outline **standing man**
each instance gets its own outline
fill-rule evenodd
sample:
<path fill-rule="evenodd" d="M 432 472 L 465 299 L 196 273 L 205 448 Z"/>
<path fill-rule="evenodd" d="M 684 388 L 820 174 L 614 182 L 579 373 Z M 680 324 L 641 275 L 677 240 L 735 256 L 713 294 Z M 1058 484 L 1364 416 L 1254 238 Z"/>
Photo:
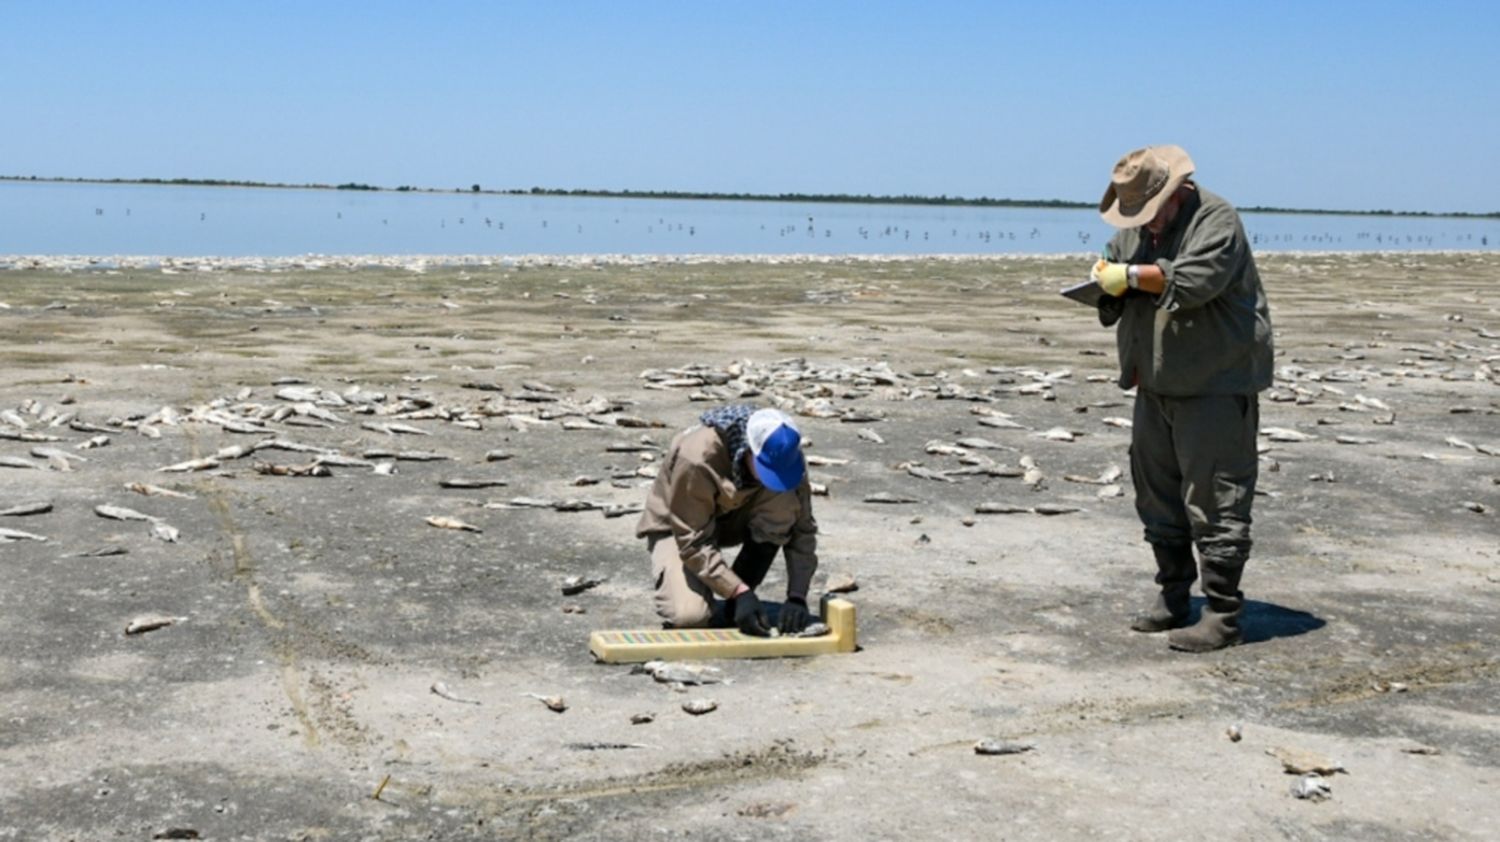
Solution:
<path fill-rule="evenodd" d="M 1170 648 L 1201 653 L 1241 643 L 1241 576 L 1251 548 L 1251 508 L 1257 476 L 1258 393 L 1272 385 L 1272 332 L 1266 296 L 1239 216 L 1228 202 L 1193 183 L 1194 164 L 1182 148 L 1170 145 L 1140 148 L 1119 159 L 1099 208 L 1104 220 L 1119 229 L 1090 275 L 1106 294 L 1099 301 L 1099 316 L 1104 327 L 1117 323 L 1121 389 L 1137 388 L 1130 453 L 1137 511 L 1155 555 L 1160 592 L 1152 606 L 1132 621 L 1131 628 L 1143 632 L 1169 631 Z M 1188 626 L 1189 590 L 1199 572 L 1192 550 L 1196 543 L 1207 604 L 1198 623 Z"/>
<path fill-rule="evenodd" d="M 669 627 L 702 627 L 714 620 L 715 596 L 725 601 L 723 619 L 749 635 L 769 635 L 772 625 L 755 591 L 764 578 L 778 550 L 783 550 L 787 567 L 787 593 L 779 613 L 779 631 L 801 632 L 810 621 L 806 597 L 817 565 L 816 531 L 799 430 L 791 418 L 778 410 L 733 404 L 704 412 L 698 424 L 675 437 L 651 488 L 635 534 L 646 539 L 652 562 L 656 610 Z M 726 563 L 721 547 L 742 545 L 732 566 Z"/>

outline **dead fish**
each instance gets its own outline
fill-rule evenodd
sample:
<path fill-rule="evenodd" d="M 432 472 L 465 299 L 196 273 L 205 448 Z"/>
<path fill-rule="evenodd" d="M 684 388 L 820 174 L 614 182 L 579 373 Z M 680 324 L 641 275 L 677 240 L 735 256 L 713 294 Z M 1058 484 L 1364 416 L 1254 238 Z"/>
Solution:
<path fill-rule="evenodd" d="M 885 440 L 877 432 L 872 429 L 866 428 L 861 428 L 858 433 L 859 438 L 869 441 L 876 444 L 885 444 Z"/>
<path fill-rule="evenodd" d="M 859 590 L 859 586 L 854 575 L 848 572 L 840 572 L 830 574 L 824 588 L 825 593 L 847 593 Z"/>
<path fill-rule="evenodd" d="M 128 550 L 122 546 L 116 545 L 108 545 L 74 554 L 72 557 L 79 558 L 103 557 L 128 554 Z"/>
<path fill-rule="evenodd" d="M 1119 480 L 1123 475 L 1123 471 L 1118 465 L 1112 465 L 1106 469 L 1098 476 L 1097 481 L 1106 484 L 1113 483 Z"/>
<path fill-rule="evenodd" d="M 400 451 L 394 454 L 394 458 L 398 460 L 411 461 L 418 461 L 422 462 L 447 460 L 451 458 L 450 456 L 426 451 Z"/>
<path fill-rule="evenodd" d="M 429 525 L 440 528 L 465 531 L 476 533 L 482 533 L 483 529 L 467 523 L 455 518 L 444 516 L 429 516 L 424 519 Z"/>
<path fill-rule="evenodd" d="M 389 476 L 397 473 L 395 462 L 382 462 L 374 465 L 372 471 L 374 475 Z"/>
<path fill-rule="evenodd" d="M 1046 516 L 1053 516 L 1078 512 L 1083 510 L 1079 507 L 1053 503 L 1041 503 L 1031 509 L 1034 513 Z"/>
<path fill-rule="evenodd" d="M 110 519 L 129 521 L 156 521 L 156 517 L 141 513 L 132 509 L 106 504 L 95 505 L 94 511 L 98 516 Z"/>
<path fill-rule="evenodd" d="M 1076 434 L 1062 427 L 1054 427 L 1039 433 L 1034 433 L 1033 436 L 1045 439 L 1050 441 L 1071 442 L 1076 439 Z"/>
<path fill-rule="evenodd" d="M 550 509 L 555 507 L 557 501 L 547 498 L 523 497 L 515 497 L 507 501 L 486 503 L 483 507 L 504 509 L 515 508 L 545 508 Z"/>
<path fill-rule="evenodd" d="M 80 450 L 91 449 L 107 446 L 112 442 L 110 436 L 101 434 L 90 438 L 76 445 L 75 448 Z"/>
<path fill-rule="evenodd" d="M 637 514 L 644 511 L 644 505 L 639 503 L 630 503 L 632 504 L 608 505 L 603 507 L 602 511 L 604 518 L 616 518 L 633 514 Z"/>
<path fill-rule="evenodd" d="M 955 483 L 958 481 L 953 478 L 936 471 L 917 465 L 907 465 L 906 472 L 910 475 L 917 478 L 948 483 Z"/>
<path fill-rule="evenodd" d="M 1316 753 L 1304 750 L 1279 747 L 1266 748 L 1267 754 L 1276 758 L 1282 763 L 1285 772 L 1289 774 L 1305 774 L 1330 775 L 1340 772 L 1348 772 L 1341 763 L 1332 761 Z"/>
<path fill-rule="evenodd" d="M 501 450 L 490 450 L 484 454 L 484 462 L 504 461 L 513 458 L 513 454 L 507 451 Z"/>
<path fill-rule="evenodd" d="M 176 623 L 177 618 L 161 615 L 146 615 L 130 620 L 124 630 L 125 635 L 136 635 L 170 626 Z"/>
<path fill-rule="evenodd" d="M 1120 485 L 1111 483 L 1100 488 L 1096 493 L 1097 499 L 1111 499 L 1123 496 L 1123 490 Z"/>
<path fill-rule="evenodd" d="M 466 489 L 477 489 L 506 486 L 509 482 L 499 479 L 459 478 L 441 479 L 438 484 L 443 488 Z"/>
<path fill-rule="evenodd" d="M 1464 501 L 1462 504 L 1464 508 L 1472 512 L 1483 514 L 1487 513 L 1489 511 L 1489 507 L 1482 503 L 1475 501 Z"/>
<path fill-rule="evenodd" d="M 333 477 L 332 471 L 326 466 L 316 461 L 303 465 L 281 465 L 257 461 L 252 466 L 256 473 L 264 475 L 300 477 Z"/>
<path fill-rule="evenodd" d="M 1029 513 L 1033 510 L 1028 506 L 1019 506 L 1011 504 L 992 502 L 982 502 L 975 507 L 975 514 L 1010 514 Z"/>
<path fill-rule="evenodd" d="M 802 638 L 820 637 L 828 634 L 832 631 L 825 623 L 818 621 L 810 623 L 800 631 L 792 634 L 793 637 Z"/>
<path fill-rule="evenodd" d="M 1033 465 L 1026 467 L 1022 476 L 1023 483 L 1029 486 L 1034 490 L 1040 490 L 1041 486 L 1045 479 L 1045 475 L 1038 466 Z"/>
<path fill-rule="evenodd" d="M 555 695 L 551 696 L 545 696 L 540 694 L 530 693 L 526 693 L 522 695 L 539 700 L 550 710 L 559 713 L 564 712 L 568 707 L 563 697 Z"/>
<path fill-rule="evenodd" d="M 956 442 L 960 447 L 981 450 L 1014 450 L 1014 448 L 999 444 L 984 438 L 975 437 L 961 438 Z"/>
<path fill-rule="evenodd" d="M 0 439 L 28 442 L 51 442 L 62 441 L 59 437 L 45 434 L 19 430 L 13 430 L 4 428 L 0 428 Z"/>
<path fill-rule="evenodd" d="M 47 537 L 19 530 L 0 527 L 0 543 L 5 543 L 14 541 L 27 540 L 42 542 L 47 542 Z"/>
<path fill-rule="evenodd" d="M 197 459 L 193 459 L 156 469 L 159 472 L 177 472 L 200 471 L 219 467 L 221 463 L 215 457 L 205 457 Z"/>
<path fill-rule="evenodd" d="M 618 453 L 639 452 L 653 452 L 660 449 L 654 444 L 648 443 L 612 443 L 605 446 L 606 452 Z"/>
<path fill-rule="evenodd" d="M 1354 435 L 1342 434 L 1335 437 L 1336 443 L 1350 445 L 1367 445 L 1376 443 L 1378 440 L 1374 438 Z"/>
<path fill-rule="evenodd" d="M 1133 421 L 1122 417 L 1106 417 L 1100 420 L 1104 425 L 1123 429 L 1133 429 Z"/>
<path fill-rule="evenodd" d="M 180 535 L 180 531 L 161 520 L 154 520 L 152 524 L 152 531 L 153 537 L 168 543 L 174 543 L 178 542 Z"/>
<path fill-rule="evenodd" d="M 442 681 L 435 681 L 430 688 L 431 692 L 436 695 L 447 700 L 463 704 L 480 705 L 480 701 L 466 698 L 459 696 L 452 692 L 446 683 Z"/>
<path fill-rule="evenodd" d="M 905 504 L 922 502 L 916 498 L 909 497 L 886 492 L 879 492 L 867 495 L 863 498 L 863 502 L 881 504 Z"/>
<path fill-rule="evenodd" d="M 814 466 L 841 466 L 849 464 L 850 460 L 846 459 L 830 457 L 813 454 L 807 454 L 803 457 L 806 464 Z"/>
<path fill-rule="evenodd" d="M 1355 400 L 1360 404 L 1370 408 L 1388 412 L 1392 411 L 1391 407 L 1383 401 L 1377 398 L 1373 398 L 1358 394 L 1355 394 Z"/>
<path fill-rule="evenodd" d="M 1035 749 L 1035 745 L 1030 743 L 1013 742 L 990 739 L 985 739 L 977 741 L 973 748 L 976 755 L 999 756 L 1025 753 Z"/>
<path fill-rule="evenodd" d="M 700 699 L 686 700 L 681 706 L 684 711 L 695 716 L 699 716 L 715 711 L 718 706 L 716 701 L 709 699 Z"/>
<path fill-rule="evenodd" d="M 1399 749 L 1404 753 L 1416 755 L 1434 756 L 1442 754 L 1441 750 L 1435 747 L 1419 744 L 1409 745 Z"/>
<path fill-rule="evenodd" d="M 50 512 L 54 505 L 49 501 L 31 501 L 10 506 L 0 510 L 0 516 L 23 516 Z"/>
<path fill-rule="evenodd" d="M 555 511 L 562 512 L 578 512 L 591 511 L 605 508 L 606 504 L 596 501 L 569 498 L 555 501 L 552 506 Z"/>
<path fill-rule="evenodd" d="M 719 668 L 687 663 L 652 660 L 641 665 L 632 671 L 651 675 L 653 679 L 661 683 L 688 685 L 704 685 L 722 683 L 722 672 Z"/>
<path fill-rule="evenodd" d="M 1000 429 L 1028 429 L 1023 425 L 1004 417 L 987 415 L 978 418 L 977 421 L 980 425 Z"/>
<path fill-rule="evenodd" d="M 1456 448 L 1477 451 L 1476 446 L 1462 439 L 1455 436 L 1447 436 L 1444 440 L 1445 443 Z M 33 455 L 37 455 L 37 449 L 33 449 Z"/>
<path fill-rule="evenodd" d="M 571 575 L 564 579 L 561 588 L 562 595 L 571 596 L 579 594 L 591 589 L 605 582 L 608 577 L 590 578 L 578 575 Z"/>
<path fill-rule="evenodd" d="M 1304 800 L 1321 801 L 1332 796 L 1331 787 L 1325 778 L 1316 774 L 1309 774 L 1303 776 L 1291 786 L 1290 792 L 1296 798 Z"/>
<path fill-rule="evenodd" d="M 394 436 L 399 434 L 416 435 L 432 435 L 428 431 L 408 425 L 397 423 L 362 422 L 361 428 Z"/>
<path fill-rule="evenodd" d="M 7 456 L 0 456 L 0 467 L 19 469 L 40 469 L 39 465 L 24 458 Z"/>
<path fill-rule="evenodd" d="M 78 432 L 100 433 L 104 434 L 120 432 L 118 430 L 110 427 L 102 426 L 76 419 L 68 421 L 67 426 L 71 429 Z"/>
<path fill-rule="evenodd" d="M 336 467 L 354 467 L 373 468 L 375 464 L 367 460 L 336 453 L 326 453 L 315 456 L 314 463 Z"/>
<path fill-rule="evenodd" d="M 1269 427 L 1261 429 L 1261 435 L 1275 442 L 1305 442 L 1315 440 L 1317 436 L 1286 428 L 1274 427 Z"/>

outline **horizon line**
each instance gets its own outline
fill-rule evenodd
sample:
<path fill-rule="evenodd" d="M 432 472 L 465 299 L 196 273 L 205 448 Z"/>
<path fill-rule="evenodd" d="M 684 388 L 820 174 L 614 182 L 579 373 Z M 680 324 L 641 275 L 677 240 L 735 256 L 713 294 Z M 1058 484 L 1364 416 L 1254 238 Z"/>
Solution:
<path fill-rule="evenodd" d="M 893 195 L 820 193 L 758 193 L 676 190 L 618 190 L 587 188 L 546 188 L 542 187 L 486 189 L 476 182 L 468 188 L 446 188 L 406 185 L 391 187 L 354 182 L 340 184 L 272 182 L 217 178 L 88 177 L 0 175 L 0 182 L 123 184 L 169 186 L 245 187 L 271 189 L 350 190 L 375 192 L 479 194 L 484 195 L 523 195 L 737 201 L 793 201 L 838 204 L 878 204 L 1085 209 L 1097 207 L 1097 203 L 1058 199 L 1024 199 L 905 194 Z M 1447 211 L 1418 211 L 1383 209 L 1363 210 L 1261 206 L 1236 207 L 1242 212 L 1323 215 L 1476 218 L 1500 218 L 1500 210 L 1488 212 Z"/>

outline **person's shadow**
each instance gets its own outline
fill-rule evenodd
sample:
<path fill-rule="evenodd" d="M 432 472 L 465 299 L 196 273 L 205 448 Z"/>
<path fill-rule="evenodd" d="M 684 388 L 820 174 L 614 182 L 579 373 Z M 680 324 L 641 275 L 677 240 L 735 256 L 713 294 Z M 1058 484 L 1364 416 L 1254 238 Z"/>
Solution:
<path fill-rule="evenodd" d="M 1246 600 L 1240 623 L 1243 643 L 1248 644 L 1265 642 L 1273 639 L 1299 636 L 1325 627 L 1327 622 L 1314 614 L 1259 600 Z M 1191 622 L 1196 622 L 1207 599 L 1200 597 L 1194 597 Z"/>

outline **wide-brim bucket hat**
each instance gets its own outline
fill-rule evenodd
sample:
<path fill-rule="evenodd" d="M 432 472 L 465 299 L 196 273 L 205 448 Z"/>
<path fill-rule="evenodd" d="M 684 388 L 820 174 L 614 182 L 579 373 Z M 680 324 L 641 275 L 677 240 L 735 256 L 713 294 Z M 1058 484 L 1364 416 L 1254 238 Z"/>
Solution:
<path fill-rule="evenodd" d="M 1150 222 L 1179 186 L 1193 174 L 1195 165 L 1184 149 L 1174 144 L 1144 147 L 1128 153 L 1118 161 L 1113 170 L 1110 184 L 1101 200 L 1099 209 L 1104 221 L 1117 228 L 1134 228 Z"/>

